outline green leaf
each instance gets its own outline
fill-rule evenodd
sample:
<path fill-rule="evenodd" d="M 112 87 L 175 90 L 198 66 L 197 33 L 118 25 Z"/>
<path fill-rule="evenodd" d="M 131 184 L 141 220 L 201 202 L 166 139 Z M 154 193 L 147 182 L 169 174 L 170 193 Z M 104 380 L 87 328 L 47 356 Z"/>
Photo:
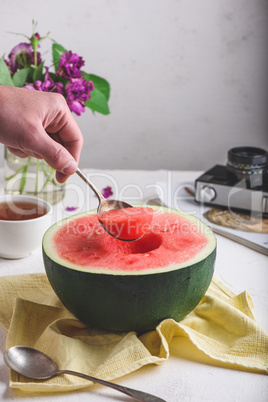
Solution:
<path fill-rule="evenodd" d="M 42 62 L 39 66 L 34 69 L 33 74 L 33 80 L 34 82 L 38 80 L 42 81 L 43 79 L 43 68 L 44 62 Z"/>
<path fill-rule="evenodd" d="M 23 87 L 28 78 L 29 72 L 30 72 L 30 68 L 28 66 L 27 68 L 21 69 L 14 73 L 13 78 L 14 85 L 17 87 Z"/>
<path fill-rule="evenodd" d="M 55 43 L 53 43 L 52 47 L 52 51 L 53 61 L 55 68 L 55 72 L 57 69 L 60 58 L 63 53 L 67 52 L 67 51 L 64 47 L 59 44 Z"/>
<path fill-rule="evenodd" d="M 110 113 L 106 97 L 103 93 L 96 88 L 91 92 L 91 98 L 85 102 L 85 106 L 89 108 L 94 111 L 98 112 L 102 114 L 107 115 Z"/>
<path fill-rule="evenodd" d="M 35 69 L 34 67 L 30 66 L 29 68 L 29 72 L 27 77 L 27 81 L 28 83 L 32 83 L 34 82 L 33 80 L 33 76 Z"/>
<path fill-rule="evenodd" d="M 86 101 L 85 105 L 94 111 L 107 115 L 110 113 L 108 103 L 109 98 L 110 94 L 110 86 L 108 82 L 104 79 L 95 75 L 82 72 L 83 76 L 83 78 L 89 81 L 92 81 L 94 85 L 94 89 L 91 93 L 91 98 L 87 101 Z"/>
<path fill-rule="evenodd" d="M 87 80 L 88 81 L 92 81 L 94 85 L 94 88 L 101 92 L 105 97 L 107 101 L 109 100 L 110 92 L 110 86 L 108 82 L 104 79 L 98 76 L 92 74 L 88 74 L 84 72 L 82 72 L 83 78 Z"/>
<path fill-rule="evenodd" d="M 14 84 L 8 68 L 5 62 L 3 56 L 0 60 L 0 84 L 3 85 L 10 86 L 14 86 Z"/>

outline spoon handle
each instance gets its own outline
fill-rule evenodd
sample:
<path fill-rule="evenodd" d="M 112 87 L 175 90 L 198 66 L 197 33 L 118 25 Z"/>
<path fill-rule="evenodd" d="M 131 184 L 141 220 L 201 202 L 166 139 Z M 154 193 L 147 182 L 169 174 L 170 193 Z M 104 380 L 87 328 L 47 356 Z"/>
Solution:
<path fill-rule="evenodd" d="M 76 172 L 81 179 L 87 184 L 96 195 L 98 197 L 99 201 L 100 203 L 102 199 L 105 199 L 102 194 L 99 190 L 88 178 L 78 167 L 76 171 Z"/>
<path fill-rule="evenodd" d="M 58 370 L 56 374 L 68 374 L 78 376 L 96 383 L 112 388 L 129 396 L 139 401 L 146 402 L 166 402 L 166 401 L 160 398 L 144 392 L 136 390 L 114 383 L 110 382 L 81 373 L 69 370 Z"/>

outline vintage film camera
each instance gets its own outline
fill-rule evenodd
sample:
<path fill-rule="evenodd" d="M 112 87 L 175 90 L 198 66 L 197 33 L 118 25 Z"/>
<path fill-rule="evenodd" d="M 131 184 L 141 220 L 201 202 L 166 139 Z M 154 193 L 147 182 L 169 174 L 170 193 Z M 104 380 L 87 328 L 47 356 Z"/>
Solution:
<path fill-rule="evenodd" d="M 264 216 L 268 216 L 268 152 L 264 149 L 252 147 L 238 147 L 228 150 L 228 160 L 226 166 L 216 165 L 207 171 L 198 178 L 195 183 L 195 201 L 206 205 L 221 206 L 233 210 L 241 210 L 260 213 Z"/>

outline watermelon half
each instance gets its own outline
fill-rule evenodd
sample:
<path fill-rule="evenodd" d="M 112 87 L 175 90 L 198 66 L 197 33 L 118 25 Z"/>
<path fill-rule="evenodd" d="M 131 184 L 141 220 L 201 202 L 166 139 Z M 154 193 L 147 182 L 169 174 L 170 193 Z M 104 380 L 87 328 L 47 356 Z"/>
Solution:
<path fill-rule="evenodd" d="M 103 229 L 98 220 L 96 211 L 87 212 L 70 217 L 51 226 L 43 236 L 43 257 L 47 276 L 56 294 L 69 311 L 82 321 L 100 329 L 118 331 L 136 331 L 141 333 L 155 328 L 159 322 L 166 318 L 172 318 L 178 321 L 184 318 L 202 299 L 212 279 L 216 254 L 216 239 L 209 227 L 194 216 L 166 208 L 155 207 L 151 224 L 141 239 L 133 242 L 126 242 L 113 238 Z"/>

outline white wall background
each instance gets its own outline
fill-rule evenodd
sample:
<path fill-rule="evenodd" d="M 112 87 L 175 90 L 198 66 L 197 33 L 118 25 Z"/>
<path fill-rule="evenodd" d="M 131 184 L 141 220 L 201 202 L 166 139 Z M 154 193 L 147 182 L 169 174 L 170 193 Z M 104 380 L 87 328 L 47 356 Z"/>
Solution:
<path fill-rule="evenodd" d="M 152 169 L 164 168 L 169 169 L 204 170 L 216 163 L 225 163 L 228 149 L 238 145 L 252 145 L 268 148 L 267 90 L 268 86 L 268 0 L 45 0 L 0 0 L 0 55 L 8 54 L 12 47 L 24 39 L 8 32 L 24 33 L 29 36 L 32 32 L 31 19 L 38 20 L 38 32 L 42 35 L 50 31 L 50 36 L 65 47 L 82 56 L 86 63 L 84 70 L 104 77 L 111 83 L 110 116 L 94 115 L 89 109 L 77 121 L 85 137 L 85 141 L 80 163 L 81 167 L 103 168 Z M 44 56 L 48 65 L 51 61 L 50 51 Z M 50 50 L 51 41 L 47 41 L 41 46 Z"/>

